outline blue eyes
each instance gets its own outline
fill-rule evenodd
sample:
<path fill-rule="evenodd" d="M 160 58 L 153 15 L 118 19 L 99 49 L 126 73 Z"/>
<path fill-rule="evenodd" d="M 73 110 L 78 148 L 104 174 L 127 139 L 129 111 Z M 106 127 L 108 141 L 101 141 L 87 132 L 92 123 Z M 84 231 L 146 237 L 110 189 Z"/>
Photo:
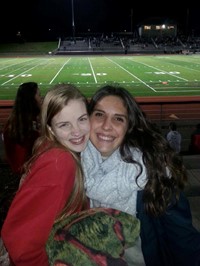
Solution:
<path fill-rule="evenodd" d="M 71 123 L 69 122 L 65 122 L 61 124 L 60 123 L 59 128 L 65 128 L 69 129 L 69 128 L 73 127 Z M 80 117 L 78 120 L 79 123 L 83 123 L 89 120 L 89 117 L 87 116 L 82 116 L 84 117 Z"/>
<path fill-rule="evenodd" d="M 58 127 L 61 128 L 66 127 L 70 127 L 70 124 L 69 123 L 66 123 L 62 124 Z"/>
<path fill-rule="evenodd" d="M 88 117 L 83 117 L 79 120 L 82 121 L 87 121 L 88 119 Z"/>

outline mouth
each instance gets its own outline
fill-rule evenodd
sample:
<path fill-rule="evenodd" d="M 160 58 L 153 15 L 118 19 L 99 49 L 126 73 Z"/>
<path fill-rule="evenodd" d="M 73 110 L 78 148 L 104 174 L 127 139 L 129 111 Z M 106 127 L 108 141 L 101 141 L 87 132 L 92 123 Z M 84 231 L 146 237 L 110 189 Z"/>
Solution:
<path fill-rule="evenodd" d="M 70 142 L 74 145 L 79 145 L 84 143 L 85 141 L 85 136 L 81 136 L 83 137 L 75 138 L 71 139 Z"/>
<path fill-rule="evenodd" d="M 101 134 L 97 134 L 97 138 L 101 141 L 111 142 L 114 141 L 115 137 Z"/>

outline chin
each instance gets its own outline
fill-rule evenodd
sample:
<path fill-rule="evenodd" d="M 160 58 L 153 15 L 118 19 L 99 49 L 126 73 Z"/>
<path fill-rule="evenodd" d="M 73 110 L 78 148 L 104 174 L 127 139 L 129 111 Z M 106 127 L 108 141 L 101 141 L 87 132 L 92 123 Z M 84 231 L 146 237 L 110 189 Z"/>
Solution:
<path fill-rule="evenodd" d="M 79 153 L 83 151 L 86 147 L 86 144 L 82 145 L 76 147 L 73 147 L 72 150 Z"/>

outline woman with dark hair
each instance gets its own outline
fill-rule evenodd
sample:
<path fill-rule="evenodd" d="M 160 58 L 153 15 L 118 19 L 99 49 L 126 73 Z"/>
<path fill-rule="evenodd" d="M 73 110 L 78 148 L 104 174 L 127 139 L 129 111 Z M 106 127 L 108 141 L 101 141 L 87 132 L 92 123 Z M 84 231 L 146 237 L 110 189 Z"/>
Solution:
<path fill-rule="evenodd" d="M 85 181 L 86 193 L 89 199 L 91 207 L 111 207 L 128 213 L 138 217 L 141 223 L 141 247 L 138 241 L 138 248 L 133 254 L 133 250 L 127 253 L 127 260 L 130 261 L 130 265 L 164 266 L 191 265 L 199 265 L 200 243 L 200 234 L 192 225 L 192 219 L 189 204 L 182 191 L 187 181 L 187 174 L 181 158 L 175 151 L 171 149 L 166 139 L 158 132 L 150 121 L 146 119 L 141 109 L 135 100 L 129 92 L 123 88 L 108 85 L 98 90 L 90 100 L 89 111 L 91 127 L 90 140 L 86 148 L 82 153 L 82 163 L 85 175 Z M 145 263 L 142 260 L 142 253 Z M 137 255 L 139 259 L 137 262 Z"/>
<path fill-rule="evenodd" d="M 40 91 L 36 82 L 27 82 L 20 85 L 18 89 L 13 108 L 11 113 L 5 126 L 3 134 L 4 143 L 6 158 L 11 167 L 12 171 L 16 174 L 20 175 L 24 162 L 30 158 L 32 152 L 32 148 L 35 141 L 39 135 L 39 120 L 41 104 L 41 100 Z"/>

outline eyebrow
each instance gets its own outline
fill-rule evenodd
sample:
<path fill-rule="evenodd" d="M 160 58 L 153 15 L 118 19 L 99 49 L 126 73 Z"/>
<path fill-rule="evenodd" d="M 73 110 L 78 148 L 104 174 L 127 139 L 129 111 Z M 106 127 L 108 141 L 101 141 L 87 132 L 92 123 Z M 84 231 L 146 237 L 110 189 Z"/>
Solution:
<path fill-rule="evenodd" d="M 71 122 L 68 121 L 63 121 L 55 123 L 55 126 L 59 126 L 61 124 L 66 124 Z"/>
<path fill-rule="evenodd" d="M 115 113 L 114 116 L 117 116 L 122 117 L 126 119 L 128 119 L 128 116 L 123 114 L 119 114 Z M 94 109 L 93 112 L 97 111 L 100 112 L 107 114 L 104 110 L 98 109 Z"/>
<path fill-rule="evenodd" d="M 70 121 L 61 121 L 54 124 L 57 125 L 65 123 L 70 123 Z M 80 119 L 85 116 L 88 116 L 88 114 L 86 113 L 77 118 Z"/>

